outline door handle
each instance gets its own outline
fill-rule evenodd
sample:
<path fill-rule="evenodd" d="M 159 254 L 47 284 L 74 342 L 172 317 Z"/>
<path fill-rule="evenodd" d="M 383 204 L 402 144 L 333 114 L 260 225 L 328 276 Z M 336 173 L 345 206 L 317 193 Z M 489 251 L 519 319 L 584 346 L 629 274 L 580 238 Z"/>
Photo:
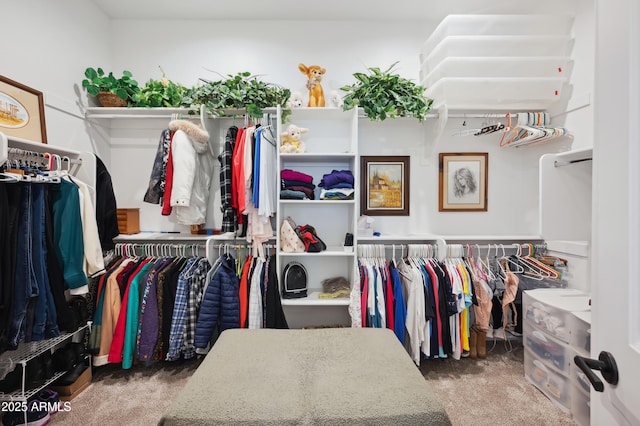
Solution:
<path fill-rule="evenodd" d="M 596 391 L 600 392 L 604 392 L 604 385 L 599 378 L 592 370 L 599 370 L 606 381 L 613 385 L 617 385 L 619 378 L 617 365 L 613 356 L 611 353 L 605 351 L 601 351 L 598 360 L 583 357 L 578 355 L 574 356 L 574 362 L 582 371 L 585 374 Z"/>

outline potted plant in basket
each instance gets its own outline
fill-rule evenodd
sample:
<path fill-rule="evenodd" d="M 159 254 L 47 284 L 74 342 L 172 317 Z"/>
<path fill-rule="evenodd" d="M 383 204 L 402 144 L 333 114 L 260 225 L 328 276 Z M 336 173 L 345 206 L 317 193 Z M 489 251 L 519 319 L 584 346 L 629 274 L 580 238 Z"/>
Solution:
<path fill-rule="evenodd" d="M 132 72 L 124 70 L 122 76 L 117 79 L 111 72 L 107 75 L 102 68 L 95 69 L 90 67 L 85 70 L 85 79 L 82 80 L 82 85 L 87 91 L 89 95 L 97 97 L 98 100 L 102 107 L 123 107 L 128 105 L 139 91 L 138 82 L 132 78 Z"/>
<path fill-rule="evenodd" d="M 343 100 L 343 107 L 345 111 L 357 107 L 363 108 L 365 115 L 373 121 L 381 121 L 387 118 L 406 117 L 413 117 L 422 122 L 429 111 L 433 101 L 424 96 L 425 88 L 392 72 L 397 62 L 384 71 L 377 68 L 368 68 L 369 74 L 356 72 L 352 75 L 358 80 L 355 84 L 343 86 L 341 90 L 347 93 Z"/>

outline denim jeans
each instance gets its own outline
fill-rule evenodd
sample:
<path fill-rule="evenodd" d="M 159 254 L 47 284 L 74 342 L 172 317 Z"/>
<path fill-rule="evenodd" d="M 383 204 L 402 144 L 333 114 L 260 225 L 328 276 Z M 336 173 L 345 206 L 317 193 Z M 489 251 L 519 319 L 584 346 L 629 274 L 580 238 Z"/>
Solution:
<path fill-rule="evenodd" d="M 9 336 L 9 346 L 15 348 L 25 336 L 27 317 L 27 305 L 30 299 L 38 296 L 39 290 L 35 274 L 32 257 L 32 219 L 33 213 L 32 184 L 24 182 L 22 184 L 20 207 L 18 222 L 18 237 L 16 251 L 16 259 L 15 284 L 13 302 L 13 313 Z"/>
<path fill-rule="evenodd" d="M 55 305 L 47 271 L 47 257 L 45 223 L 45 215 L 44 184 L 34 184 L 32 188 L 33 210 L 32 221 L 32 251 L 33 267 L 38 287 L 38 293 L 39 295 L 35 301 L 35 313 L 31 340 L 36 341 L 59 336 Z"/>

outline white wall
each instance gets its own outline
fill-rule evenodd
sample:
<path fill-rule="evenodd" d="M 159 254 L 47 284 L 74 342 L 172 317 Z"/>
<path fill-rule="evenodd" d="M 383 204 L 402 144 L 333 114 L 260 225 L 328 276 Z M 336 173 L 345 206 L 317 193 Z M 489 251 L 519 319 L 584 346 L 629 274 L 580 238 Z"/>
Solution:
<path fill-rule="evenodd" d="M 96 151 L 107 164 L 112 174 L 119 207 L 142 207 L 141 227 L 151 230 L 170 230 L 183 229 L 159 214 L 159 208 L 142 202 L 160 133 L 168 122 L 162 120 L 97 122 L 85 123 L 79 117 L 60 112 L 56 108 L 79 114 L 78 102 L 87 103 L 86 95 L 78 88 L 86 66 L 99 66 L 118 72 L 128 68 L 141 83 L 162 76 L 157 66 L 162 66 L 168 78 L 190 86 L 196 84 L 199 78 L 216 79 L 223 75 L 246 71 L 261 75 L 263 79 L 304 93 L 305 78 L 297 69 L 298 62 L 319 64 L 327 69 L 324 85 L 327 93 L 353 81 L 352 72 L 365 72 L 368 66 L 386 67 L 399 60 L 396 71 L 407 78 L 417 79 L 419 72 L 418 50 L 438 22 L 322 21 L 243 21 L 185 20 L 181 21 L 109 20 L 91 3 L 78 0 L 9 2 L 3 0 L 3 30 L 24 35 L 26 49 L 3 51 L 2 74 L 44 91 L 49 105 L 46 112 L 50 143 L 78 149 Z M 411 155 L 411 217 L 376 217 L 376 229 L 384 233 L 428 233 L 468 235 L 536 235 L 540 233 L 538 214 L 538 159 L 541 154 L 592 145 L 592 107 L 587 107 L 557 118 L 574 133 L 574 139 L 515 149 L 499 149 L 499 135 L 476 137 L 452 137 L 458 130 L 481 127 L 483 119 L 450 119 L 440 138 L 434 139 L 436 120 L 431 119 L 422 125 L 406 119 L 376 123 L 360 119 L 360 154 Z M 437 208 L 438 152 L 489 152 L 488 213 L 438 213 Z M 481 11 L 487 13 L 543 12 L 575 13 L 574 67 L 571 82 L 577 105 L 590 98 L 593 86 L 593 5 L 589 2 L 570 0 L 540 9 L 506 2 L 502 6 Z M 28 19 L 38 31 L 24 32 L 24 22 Z"/>
<path fill-rule="evenodd" d="M 325 92 L 353 82 L 352 72 L 365 71 L 366 66 L 386 67 L 398 60 L 397 72 L 408 78 L 417 79 L 419 68 L 418 51 L 438 22 L 426 24 L 413 21 L 386 23 L 382 32 L 379 22 L 364 22 L 218 21 L 159 21 L 115 20 L 113 26 L 114 69 L 128 68 L 140 81 L 161 76 L 158 66 L 162 66 L 169 78 L 191 86 L 201 78 L 218 79 L 216 72 L 224 75 L 244 71 L 262 75 L 264 79 L 304 93 L 304 77 L 297 69 L 298 62 L 319 64 L 326 68 Z M 373 123 L 361 118 L 359 132 L 359 154 L 364 155 L 411 155 L 411 217 L 376 217 L 375 228 L 380 232 L 398 234 L 433 233 L 449 235 L 539 235 L 538 202 L 538 158 L 544 152 L 569 150 L 573 141 L 569 140 L 516 149 L 499 149 L 499 135 L 479 137 L 451 137 L 458 130 L 481 127 L 483 119 L 450 119 L 441 137 L 435 141 L 435 119 L 422 124 L 406 119 Z M 489 152 L 488 213 L 438 213 L 438 152 Z M 134 177 L 129 174 L 115 177 L 120 201 L 127 207 L 142 207 L 143 228 L 150 230 L 176 230 L 180 227 L 159 215 L 159 207 L 141 203 L 160 132 L 166 123 L 155 123 L 158 127 L 137 138 L 129 131 L 118 131 L 118 146 L 112 146 L 112 160 L 124 169 L 140 171 Z M 577 80 L 582 86 L 592 80 L 592 70 L 579 60 L 581 67 L 574 75 L 587 74 Z M 319 36 L 295 36 L 308 33 L 315 25 Z"/>
<path fill-rule="evenodd" d="M 110 66 L 110 23 L 107 17 L 90 2 L 79 0 L 60 0 L 56 1 L 38 0 L 11 1 L 1 0 L 2 33 L 14 35 L 12 44 L 3 46 L 1 55 L 0 74 L 31 87 L 44 93 L 46 106 L 45 115 L 49 144 L 84 151 L 96 152 L 107 162 L 110 154 L 106 141 L 98 138 L 92 141 L 86 130 L 79 102 L 86 100 L 86 95 L 79 89 L 87 66 Z"/>

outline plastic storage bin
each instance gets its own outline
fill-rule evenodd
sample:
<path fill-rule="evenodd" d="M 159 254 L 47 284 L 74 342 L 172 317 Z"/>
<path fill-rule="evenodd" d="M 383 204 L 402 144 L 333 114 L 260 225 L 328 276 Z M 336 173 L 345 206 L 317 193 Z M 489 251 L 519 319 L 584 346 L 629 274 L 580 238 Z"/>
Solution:
<path fill-rule="evenodd" d="M 568 35 L 548 36 L 531 36 L 505 35 L 503 36 L 448 36 L 432 50 L 421 52 L 420 59 L 425 75 L 430 72 L 445 59 L 449 57 L 552 57 L 569 57 L 573 46 L 573 39 Z"/>
<path fill-rule="evenodd" d="M 440 79 L 450 77 L 458 78 L 483 77 L 501 77 L 505 78 L 524 77 L 568 77 L 573 62 L 567 57 L 450 57 L 444 59 L 428 74 L 420 70 L 420 80 L 423 86 L 428 87 L 432 86 Z"/>
<path fill-rule="evenodd" d="M 580 426 L 590 426 L 590 397 L 586 394 L 573 385 L 571 391 L 572 392 L 571 399 L 571 410 L 572 416 L 575 422 Z"/>
<path fill-rule="evenodd" d="M 425 96 L 434 100 L 434 109 L 445 103 L 449 109 L 515 110 L 534 109 L 544 110 L 559 99 L 566 79 L 562 78 L 442 78 L 425 91 Z"/>
<path fill-rule="evenodd" d="M 554 15 L 449 15 L 443 19 L 422 46 L 422 51 L 429 52 L 446 37 L 452 35 L 569 35 L 574 19 L 568 16 Z"/>
<path fill-rule="evenodd" d="M 569 342 L 571 346 L 583 356 L 589 356 L 591 349 L 591 311 L 586 311 L 584 312 L 572 312 L 569 318 L 569 331 L 570 337 Z"/>
<path fill-rule="evenodd" d="M 578 318 L 573 316 L 573 312 L 584 311 L 588 311 L 590 308 L 589 302 L 590 296 L 583 292 L 571 289 L 537 289 L 523 292 L 523 309 L 525 320 L 532 328 L 540 329 L 564 342 L 570 343 L 570 331 L 575 327 L 578 322 Z M 583 323 L 580 328 L 586 331 L 586 327 Z"/>
<path fill-rule="evenodd" d="M 527 349 L 525 352 L 525 362 L 524 369 L 526 379 L 540 390 L 551 400 L 562 409 L 566 412 L 570 412 L 571 396 L 571 388 L 569 379 L 551 369 L 534 354 Z"/>
<path fill-rule="evenodd" d="M 552 337 L 540 330 L 530 326 L 526 320 L 523 327 L 523 335 L 524 345 L 530 352 L 534 354 L 536 358 L 541 360 L 548 366 L 556 370 L 564 375 L 569 376 L 570 370 L 570 364 L 572 363 L 573 353 L 568 345 Z"/>

